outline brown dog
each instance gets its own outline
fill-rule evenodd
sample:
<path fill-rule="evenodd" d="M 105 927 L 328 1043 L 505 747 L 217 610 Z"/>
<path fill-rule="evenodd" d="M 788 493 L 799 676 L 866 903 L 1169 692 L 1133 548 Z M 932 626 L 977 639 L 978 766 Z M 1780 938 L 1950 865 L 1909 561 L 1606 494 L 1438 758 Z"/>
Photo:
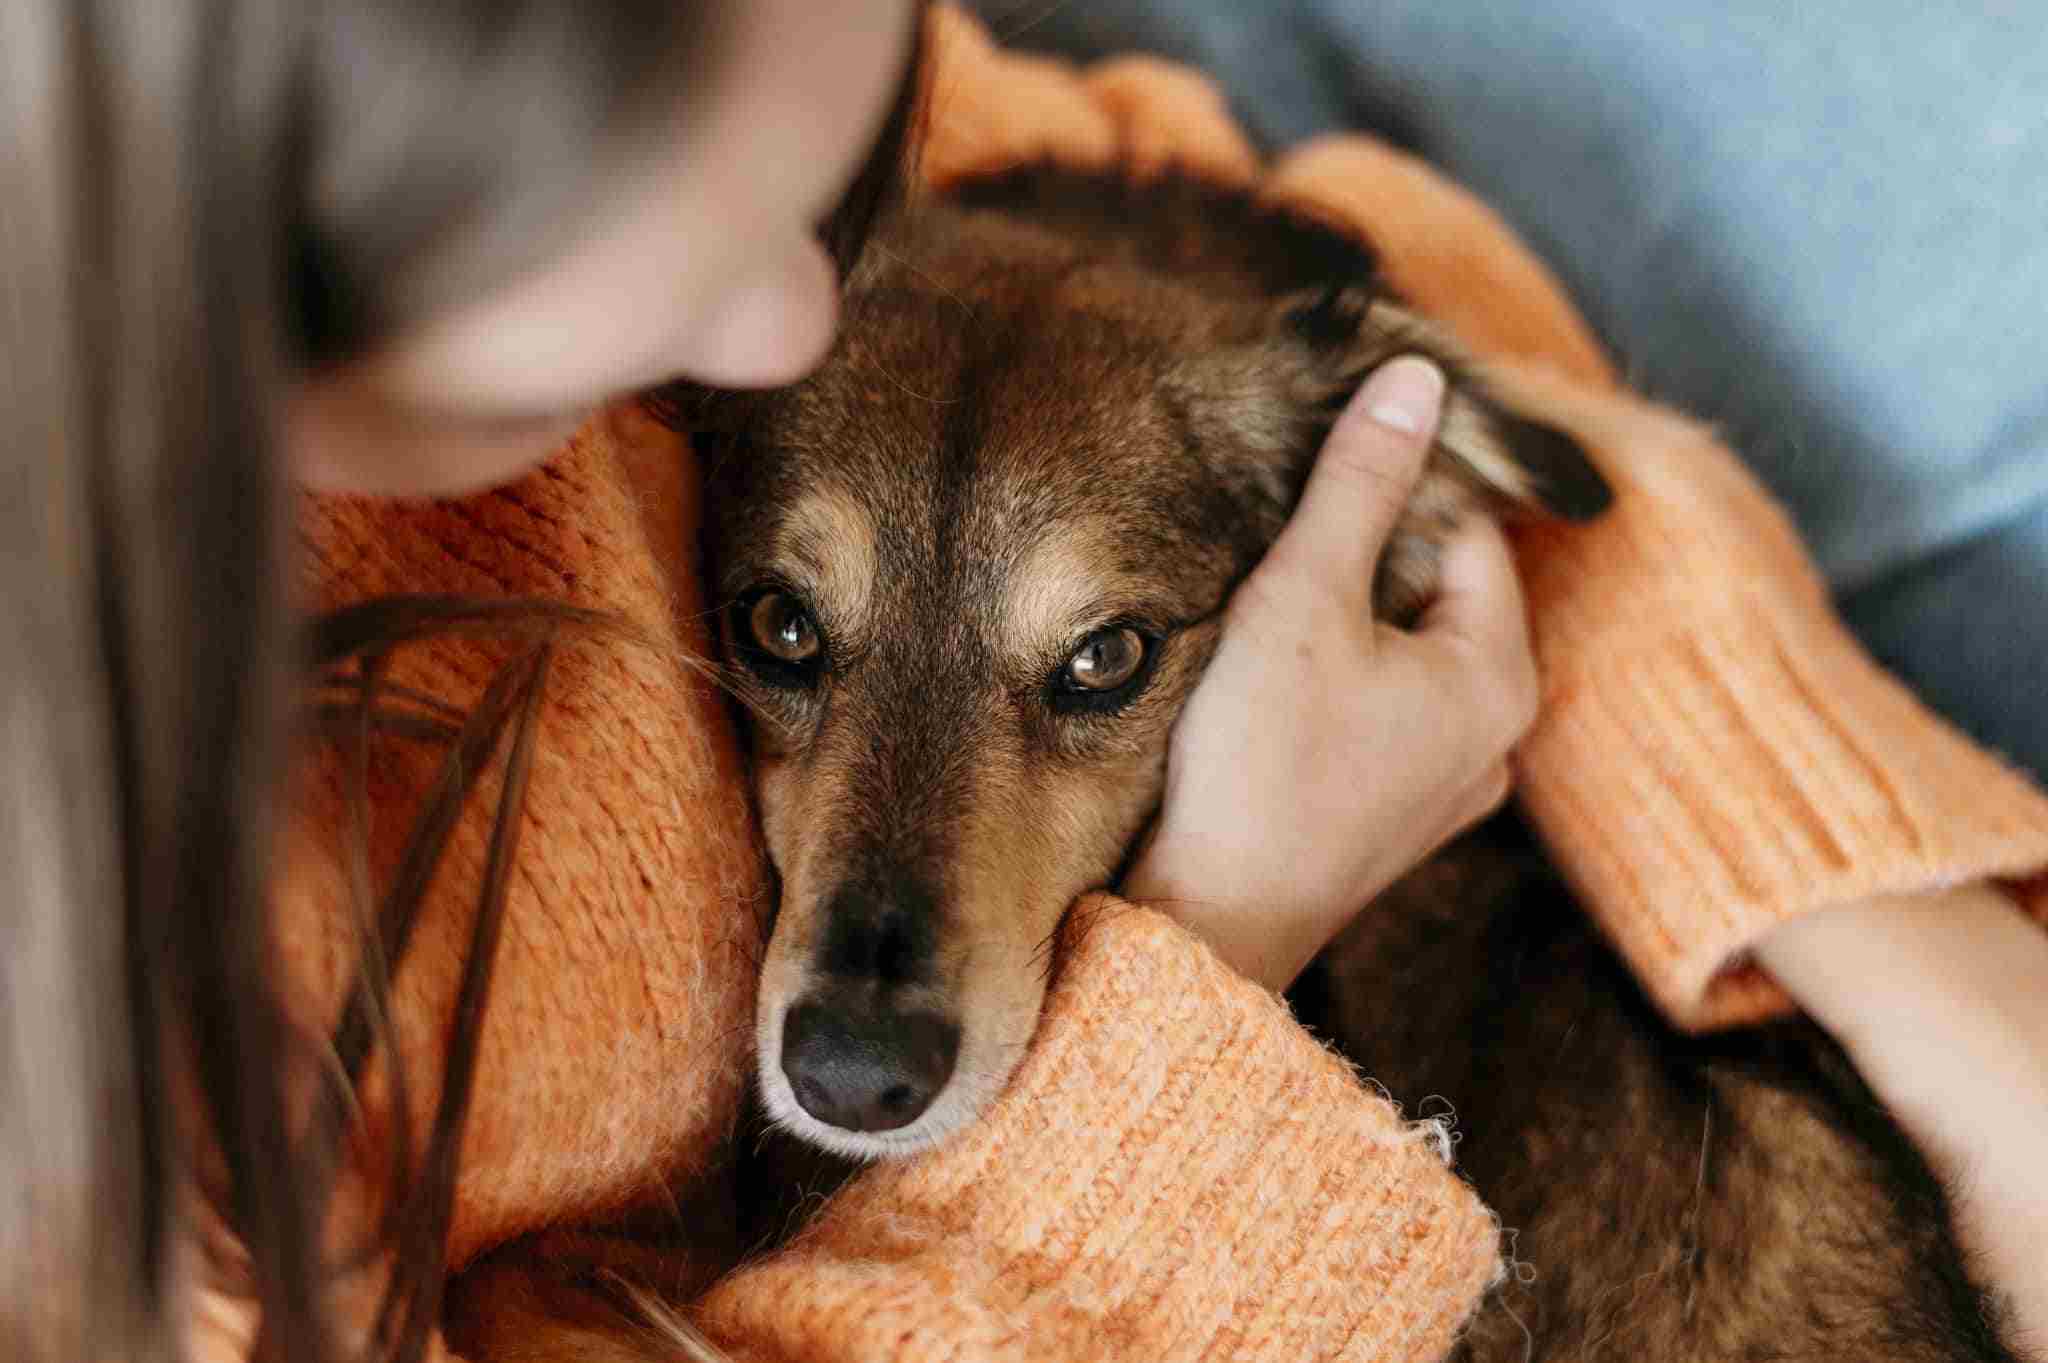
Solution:
<path fill-rule="evenodd" d="M 741 449 L 713 464 L 714 590 L 728 600 L 724 633 L 738 691 L 749 707 L 763 824 L 784 888 L 760 992 L 761 1083 L 771 1114 L 806 1139 L 855 1157 L 908 1152 L 970 1121 L 1007 1078 L 1037 1022 L 1047 938 L 1076 894 L 1107 883 L 1159 800 L 1169 728 L 1214 646 L 1222 602 L 1280 528 L 1328 423 L 1367 371 L 1394 352 L 1445 347 L 1375 290 L 1370 257 L 1352 241 L 1186 184 L 1131 192 L 1118 183 L 1040 172 L 981 186 L 965 205 L 927 205 L 879 242 L 875 268 L 850 291 L 847 336 L 819 374 L 747 411 Z M 1499 412 L 1463 377 L 1455 385 L 1435 459 L 1375 587 L 1383 614 L 1410 616 L 1430 592 L 1432 544 L 1448 522 L 1480 501 L 1536 501 L 1582 515 L 1604 506 L 1607 489 L 1569 440 Z"/>
<path fill-rule="evenodd" d="M 1053 930 L 1077 893 L 1110 884 L 1160 799 L 1170 727 L 1215 646 L 1222 604 L 1280 529 L 1331 420 L 1369 369 L 1402 350 L 1433 353 L 1453 378 L 1438 448 L 1373 585 L 1380 614 L 1405 621 L 1430 598 L 1435 546 L 1459 515 L 1522 508 L 1584 518 L 1606 505 L 1607 487 L 1569 438 L 1503 411 L 1445 341 L 1377 287 L 1370 250 L 1346 236 L 1189 182 L 1126 183 L 1033 167 L 914 206 L 882 234 L 848 296 L 848 326 L 825 367 L 793 391 L 704 407 L 725 437 L 712 458 L 710 552 L 732 680 L 749 717 L 763 827 L 783 885 L 759 999 L 760 1086 L 770 1116 L 807 1141 L 858 1159 L 920 1150 L 973 1120 L 1009 1076 L 1036 1026 Z M 1533 852 L 1491 829 L 1401 885 L 1328 956 L 1300 1002 L 1403 1101 L 1446 1095 L 1471 1129 L 1461 1160 L 1539 1275 L 1509 1288 L 1463 1346 L 1474 1356 L 1619 1357 L 2004 1357 L 1949 1239 L 1938 1188 L 1830 1050 L 1804 1030 L 1710 1048 L 1669 1035 L 1569 907 Z"/>

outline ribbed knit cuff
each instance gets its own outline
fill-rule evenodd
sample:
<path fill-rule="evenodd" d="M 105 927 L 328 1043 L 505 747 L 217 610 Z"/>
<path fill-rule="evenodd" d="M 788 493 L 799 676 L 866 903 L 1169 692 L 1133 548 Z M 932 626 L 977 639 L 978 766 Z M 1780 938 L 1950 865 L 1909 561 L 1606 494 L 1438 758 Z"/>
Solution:
<path fill-rule="evenodd" d="M 701 1321 L 745 1358 L 821 1359 L 1431 1359 L 1441 1356 L 1500 1268 L 1498 1231 L 1488 1212 L 1443 1163 L 1426 1127 L 1414 1127 L 1294 1024 L 1279 1001 L 1243 980 L 1164 916 L 1104 897 L 1087 902 L 1031 1051 L 1007 1093 L 972 1130 L 928 1157 L 870 1169 L 834 1199 L 790 1247 L 736 1274 L 705 1300 Z"/>
<path fill-rule="evenodd" d="M 1663 1011 L 1680 1026 L 1702 1031 L 1788 1012 L 1791 1002 L 1745 959 L 1748 948 L 1780 921 L 1817 909 L 1989 879 L 2023 878 L 2048 867 L 2048 797 L 1933 714 L 1872 661 L 1838 621 L 1792 527 L 1735 460 L 1700 428 L 1618 394 L 1574 400 L 1565 386 L 1538 381 L 1528 392 L 1625 476 L 1614 514 L 1589 528 L 1538 527 L 1523 557 L 1547 695 L 1542 719 L 1519 753 L 1519 796 L 1559 864 Z"/>

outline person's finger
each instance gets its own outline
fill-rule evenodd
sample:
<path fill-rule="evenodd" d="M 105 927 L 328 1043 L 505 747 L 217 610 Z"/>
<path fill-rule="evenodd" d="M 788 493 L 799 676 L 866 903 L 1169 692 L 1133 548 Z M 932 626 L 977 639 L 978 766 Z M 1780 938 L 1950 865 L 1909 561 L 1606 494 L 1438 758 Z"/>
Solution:
<path fill-rule="evenodd" d="M 1435 832 L 1417 848 L 1408 866 L 1418 865 L 1441 852 L 1446 846 L 1500 810 L 1512 792 L 1512 778 L 1508 762 L 1503 758 L 1497 758 L 1487 765 L 1471 783 L 1451 793 L 1450 801 L 1439 812 L 1434 824 Z"/>
<path fill-rule="evenodd" d="M 1419 640 L 1450 648 L 1447 657 L 1473 712 L 1487 721 L 1474 737 L 1501 750 L 1520 740 L 1534 722 L 1540 699 L 1540 687 L 1521 586 L 1503 533 L 1491 519 L 1481 516 L 1464 523 L 1445 544 L 1441 558 L 1439 595 L 1425 612 L 1417 632 Z"/>
<path fill-rule="evenodd" d="M 1512 791 L 1512 780 L 1508 762 L 1504 759 L 1495 763 L 1473 789 L 1460 828 L 1461 832 L 1485 820 L 1503 807 Z"/>
<path fill-rule="evenodd" d="M 1366 610 L 1381 547 L 1410 498 L 1438 424 L 1445 381 L 1437 366 L 1418 356 L 1402 356 L 1383 365 L 1366 380 L 1338 418 L 1312 468 L 1299 504 L 1266 559 L 1275 571 L 1304 574 L 1346 603 Z"/>
<path fill-rule="evenodd" d="M 1461 522 L 1441 547 L 1437 593 L 1416 626 L 1416 633 L 1455 635 L 1483 646 L 1495 641 L 1526 639 L 1527 625 L 1521 586 L 1504 533 L 1491 517 L 1473 514 Z"/>

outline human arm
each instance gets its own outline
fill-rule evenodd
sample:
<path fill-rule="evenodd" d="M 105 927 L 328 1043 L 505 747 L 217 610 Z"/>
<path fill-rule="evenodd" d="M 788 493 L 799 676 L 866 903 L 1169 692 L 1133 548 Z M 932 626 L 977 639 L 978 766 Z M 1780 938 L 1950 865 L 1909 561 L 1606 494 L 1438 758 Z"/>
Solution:
<path fill-rule="evenodd" d="M 1397 285 L 1486 353 L 1508 358 L 1495 374 L 1527 406 L 1577 434 L 1608 468 L 1619 490 L 1614 514 L 1584 529 L 1535 528 L 1518 542 L 1546 695 L 1540 720 L 1514 759 L 1521 804 L 1588 908 L 1670 1021 L 1697 1031 L 1807 1010 L 1843 1041 L 1868 1081 L 1952 1185 L 1959 1230 L 1985 1282 L 2008 1294 L 2019 1330 L 2041 1334 L 2041 1188 L 2039 1099 L 2042 1048 L 2036 992 L 2048 979 L 2041 936 L 1988 881 L 2033 875 L 2048 865 L 2048 799 L 2026 779 L 1934 716 L 1848 637 L 1791 523 L 1711 432 L 1618 391 L 1581 353 L 1576 332 L 1552 325 L 1559 299 L 1539 266 L 1469 200 L 1402 155 L 1351 138 L 1307 148 L 1279 171 L 1282 193 L 1368 222 L 1381 213 L 1418 248 L 1391 258 Z M 1482 258 L 1468 268 L 1444 268 L 1426 254 L 1454 249 Z"/>
<path fill-rule="evenodd" d="M 1698 1031 L 1808 1010 L 1845 1041 L 1868 1080 L 1957 1191 L 1957 1229 L 1978 1252 L 1983 1278 L 2014 1296 L 2014 1316 L 2039 1335 L 2040 1233 L 2039 1174 L 2016 1165 L 2039 1147 L 2040 1106 L 2013 1113 L 2016 1074 L 2039 1073 L 2041 1041 L 2020 1023 L 2048 970 L 1997 970 L 2042 957 L 2039 935 L 1987 882 L 2036 875 L 2048 862 L 2048 796 L 1935 716 L 1851 640 L 1790 521 L 1708 430 L 1621 392 L 1557 316 L 1563 303 L 1542 269 L 1472 201 L 1402 154 L 1355 139 L 1331 139 L 1294 155 L 1277 173 L 1277 193 L 1370 225 L 1382 220 L 1415 249 L 1389 253 L 1396 286 L 1498 362 L 1494 377 L 1526 407 L 1576 434 L 1611 472 L 1618 494 L 1614 514 L 1586 528 L 1535 527 L 1518 541 L 1546 694 L 1540 721 L 1515 756 L 1519 800 L 1579 895 L 1670 1021 Z M 1868 955 L 1888 940 L 1898 949 L 1884 973 L 1867 968 Z M 1449 252 L 1475 258 L 1447 269 Z M 2034 914 L 2048 907 L 2037 881 Z"/>
<path fill-rule="evenodd" d="M 2048 1126 L 2048 933 L 2027 918 L 2006 893 L 1978 882 L 1951 890 L 1873 899 L 1795 918 L 1763 937 L 1754 950 L 1758 962 L 1843 1046 L 1867 1083 L 1922 1151 L 1949 1191 L 1953 1224 L 1979 1278 L 2008 1313 L 2016 1343 L 2048 1357 Z"/>
<path fill-rule="evenodd" d="M 2043 1289 L 2039 1170 L 2018 1167 L 2041 1140 L 2040 1059 L 2038 1032 L 2041 937 L 1986 880 L 2048 865 L 2048 806 L 2026 780 L 1934 718 L 1846 637 L 1791 526 L 1709 432 L 1621 393 L 1545 273 L 1479 205 L 1405 156 L 1357 139 L 1332 139 L 1291 157 L 1274 178 L 1273 193 L 1362 224 L 1386 245 L 1396 287 L 1490 355 L 1512 358 L 1520 393 L 1604 454 L 1623 492 L 1614 518 L 1584 531 L 1536 531 L 1521 538 L 1546 686 L 1545 718 L 1516 761 L 1528 808 L 1579 890 L 1669 1017 L 1686 1028 L 1722 1026 L 1805 1007 L 1845 1040 L 1871 1083 L 1958 1191 L 1958 1225 L 1989 1280 L 2011 1286 L 2019 1321 Z M 1854 963 L 1892 938 L 1913 981 L 1890 981 Z M 1855 992 L 1831 1001 L 1807 977 L 1830 962 Z M 1878 934 L 1866 920 L 1895 918 L 1918 930 Z M 1992 966 L 2038 963 L 1997 977 Z M 1794 939 L 1816 954 L 1793 961 Z"/>

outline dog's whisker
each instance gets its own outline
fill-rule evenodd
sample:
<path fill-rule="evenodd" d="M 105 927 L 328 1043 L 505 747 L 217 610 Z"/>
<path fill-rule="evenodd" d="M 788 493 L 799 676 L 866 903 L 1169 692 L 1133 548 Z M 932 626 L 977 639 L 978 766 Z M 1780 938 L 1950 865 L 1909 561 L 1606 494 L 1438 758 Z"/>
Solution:
<path fill-rule="evenodd" d="M 906 395 L 921 402 L 934 406 L 957 406 L 963 399 L 942 397 L 938 395 L 919 392 L 903 380 L 884 368 L 876 365 L 874 372 Z"/>
<path fill-rule="evenodd" d="M 1073 0 L 1049 0 L 1046 4 L 1035 14 L 1008 28 L 1000 34 L 999 40 L 1005 47 L 1014 46 L 1018 38 L 1047 22 L 1068 8 Z"/>
<path fill-rule="evenodd" d="M 920 266 L 910 258 L 894 250 L 884 243 L 877 243 L 875 247 L 878 254 L 900 266 L 916 278 L 928 285 L 932 290 L 955 304 L 970 323 L 978 322 L 978 313 L 972 302 L 940 280 L 936 275 Z"/>

